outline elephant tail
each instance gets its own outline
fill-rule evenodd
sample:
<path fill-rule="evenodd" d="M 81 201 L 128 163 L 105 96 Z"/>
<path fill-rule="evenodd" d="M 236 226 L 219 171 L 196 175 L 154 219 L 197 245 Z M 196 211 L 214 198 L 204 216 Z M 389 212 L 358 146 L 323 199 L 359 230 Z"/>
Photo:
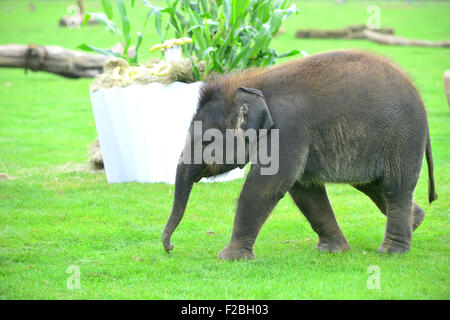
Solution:
<path fill-rule="evenodd" d="M 429 180 L 428 183 L 428 195 L 429 203 L 433 203 L 432 202 L 437 199 L 437 196 L 435 188 L 433 162 L 430 137 L 429 131 L 427 135 L 426 150 L 426 156 L 428 171 L 428 176 Z"/>

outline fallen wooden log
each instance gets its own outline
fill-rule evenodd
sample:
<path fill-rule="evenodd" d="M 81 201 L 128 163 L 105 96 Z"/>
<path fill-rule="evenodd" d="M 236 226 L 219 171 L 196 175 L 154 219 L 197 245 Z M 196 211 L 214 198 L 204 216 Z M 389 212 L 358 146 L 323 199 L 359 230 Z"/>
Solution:
<path fill-rule="evenodd" d="M 110 57 L 98 54 L 91 54 L 73 50 L 66 49 L 59 46 L 44 46 L 33 44 L 27 45 L 10 44 L 6 45 L 0 45 L 0 67 L 17 68 L 24 68 L 25 70 L 42 71 L 57 74 L 64 77 L 71 78 L 82 78 L 84 77 L 91 78 L 103 72 L 103 66 Z"/>
<path fill-rule="evenodd" d="M 377 43 L 389 45 L 411 46 L 434 47 L 450 47 L 450 40 L 433 42 L 433 41 L 414 39 L 407 39 L 402 37 L 384 34 L 381 34 L 367 29 L 363 31 L 366 38 Z"/>
<path fill-rule="evenodd" d="M 76 15 L 67 16 L 63 16 L 59 21 L 59 26 L 63 27 L 74 28 L 80 28 L 84 21 L 85 16 L 80 14 L 76 14 Z M 94 25 L 99 23 L 99 21 L 92 17 L 87 21 L 88 26 L 89 25 Z"/>
<path fill-rule="evenodd" d="M 364 31 L 369 29 L 364 25 L 351 25 L 344 28 L 338 29 L 331 29 L 327 30 L 317 29 L 309 29 L 299 30 L 295 33 L 297 38 L 329 38 L 336 39 L 340 38 L 351 39 L 362 39 L 366 38 Z M 373 31 L 384 34 L 394 34 L 394 28 L 380 28 Z"/>
<path fill-rule="evenodd" d="M 448 70 L 444 72 L 444 78 L 443 76 L 444 82 L 444 88 L 448 103 L 450 109 L 450 70 Z"/>

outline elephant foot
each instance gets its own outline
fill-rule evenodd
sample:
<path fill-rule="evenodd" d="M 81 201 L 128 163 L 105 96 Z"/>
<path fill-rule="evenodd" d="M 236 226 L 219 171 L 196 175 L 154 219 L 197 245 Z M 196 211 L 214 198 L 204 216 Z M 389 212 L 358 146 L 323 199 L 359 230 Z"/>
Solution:
<path fill-rule="evenodd" d="M 413 216 L 413 231 L 416 230 L 423 221 L 425 216 L 425 212 L 422 210 L 415 210 Z"/>
<path fill-rule="evenodd" d="M 383 242 L 377 250 L 377 253 L 382 253 L 397 254 L 406 253 L 410 250 L 410 245 L 407 245 L 403 243 L 401 243 L 389 241 L 384 240 Z"/>
<path fill-rule="evenodd" d="M 239 247 L 232 247 L 228 245 L 218 254 L 218 258 L 222 260 L 237 260 L 246 259 L 250 260 L 255 258 L 253 251 L 245 248 Z"/>
<path fill-rule="evenodd" d="M 345 238 L 339 239 L 328 239 L 320 238 L 319 236 L 319 241 L 317 245 L 317 249 L 320 251 L 325 252 L 342 252 L 346 251 L 350 249 L 350 247 L 348 243 Z"/>

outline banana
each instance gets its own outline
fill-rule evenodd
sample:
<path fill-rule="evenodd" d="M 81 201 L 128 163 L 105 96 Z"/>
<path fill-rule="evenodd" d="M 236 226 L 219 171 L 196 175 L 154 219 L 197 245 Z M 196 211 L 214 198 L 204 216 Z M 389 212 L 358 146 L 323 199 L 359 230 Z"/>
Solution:
<path fill-rule="evenodd" d="M 165 50 L 167 48 L 165 44 L 157 44 L 151 47 L 153 48 L 150 49 L 150 53 L 152 53 L 158 50 Z"/>
<path fill-rule="evenodd" d="M 183 38 L 173 39 L 169 39 L 164 41 L 164 43 L 157 44 L 151 47 L 150 52 L 151 53 L 152 53 L 158 50 L 165 50 L 171 48 L 176 45 L 181 45 L 189 43 L 192 43 L 192 39 L 188 37 L 181 37 Z"/>
<path fill-rule="evenodd" d="M 173 42 L 174 45 L 182 45 L 186 42 L 182 39 L 184 38 L 180 38 L 178 39 L 174 39 Z"/>
<path fill-rule="evenodd" d="M 166 63 L 162 64 L 161 64 L 153 71 L 152 72 L 153 74 L 158 76 L 162 76 L 168 73 L 169 70 L 168 70 L 165 72 L 162 71 L 166 69 L 167 69 L 169 65 Z"/>
<path fill-rule="evenodd" d="M 181 38 L 184 42 L 185 43 L 192 43 L 192 39 L 188 37 L 184 37 L 182 38 Z"/>

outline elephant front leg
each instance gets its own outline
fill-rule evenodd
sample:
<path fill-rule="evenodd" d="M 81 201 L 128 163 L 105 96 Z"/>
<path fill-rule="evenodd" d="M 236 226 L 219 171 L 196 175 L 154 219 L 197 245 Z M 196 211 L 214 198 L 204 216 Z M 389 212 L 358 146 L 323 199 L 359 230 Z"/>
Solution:
<path fill-rule="evenodd" d="M 257 236 L 262 226 L 271 212 L 278 202 L 285 194 L 289 188 L 290 179 L 286 179 L 278 184 L 279 176 L 263 176 L 253 167 L 248 176 L 240 196 L 231 239 L 228 245 L 219 253 L 218 258 L 226 260 L 254 259 L 253 247 Z"/>

